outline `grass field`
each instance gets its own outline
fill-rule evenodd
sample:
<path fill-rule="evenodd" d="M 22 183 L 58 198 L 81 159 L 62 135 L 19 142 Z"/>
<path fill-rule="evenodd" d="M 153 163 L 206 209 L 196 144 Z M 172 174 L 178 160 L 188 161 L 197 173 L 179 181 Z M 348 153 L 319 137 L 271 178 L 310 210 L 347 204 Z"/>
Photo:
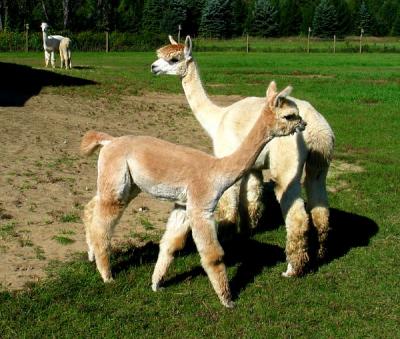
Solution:
<path fill-rule="evenodd" d="M 336 54 L 222 53 L 206 52 L 195 54 L 206 88 L 211 95 L 249 95 L 264 96 L 267 83 L 274 78 L 280 88 L 290 83 L 294 88 L 293 96 L 310 101 L 327 119 L 335 132 L 337 141 L 333 167 L 338 168 L 340 164 L 360 169 L 337 172 L 329 178 L 332 234 L 330 259 L 313 273 L 302 278 L 284 279 L 279 275 L 285 269 L 284 254 L 285 232 L 277 203 L 272 199 L 263 218 L 264 222 L 252 237 L 235 241 L 225 246 L 229 277 L 236 304 L 234 310 L 226 310 L 221 306 L 200 266 L 197 252 L 190 246 L 179 255 L 171 267 L 165 289 L 159 293 L 152 293 L 150 279 L 158 251 L 157 245 L 151 241 L 141 248 L 122 249 L 112 256 L 116 282 L 107 286 L 102 283 L 94 266 L 87 262 L 84 255 L 78 255 L 73 262 L 49 267 L 50 277 L 22 292 L 0 292 L 0 338 L 29 337 L 239 337 L 259 338 L 288 337 L 368 337 L 399 338 L 400 314 L 399 264 L 400 240 L 399 178 L 400 128 L 400 70 L 398 54 Z M 150 65 L 155 59 L 154 53 L 73 53 L 73 65 L 78 66 L 70 72 L 56 70 L 55 72 L 96 81 L 95 86 L 43 87 L 41 94 L 53 93 L 72 98 L 81 97 L 103 98 L 116 105 L 122 96 L 153 92 L 182 93 L 179 80 L 172 76 L 157 77 L 150 75 Z M 41 53 L 2 53 L 0 61 L 40 67 L 43 62 Z M 1 220 L 0 232 L 7 230 L 7 224 Z"/>

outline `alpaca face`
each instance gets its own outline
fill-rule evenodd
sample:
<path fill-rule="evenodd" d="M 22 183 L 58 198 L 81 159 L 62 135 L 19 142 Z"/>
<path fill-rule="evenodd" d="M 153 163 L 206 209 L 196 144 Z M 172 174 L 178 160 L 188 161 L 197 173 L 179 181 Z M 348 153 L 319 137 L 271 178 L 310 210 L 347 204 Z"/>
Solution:
<path fill-rule="evenodd" d="M 286 87 L 285 89 L 278 93 L 276 84 L 273 80 L 268 87 L 266 94 L 267 103 L 263 113 L 268 113 L 270 110 L 275 116 L 275 121 L 273 129 L 274 136 L 283 136 L 292 134 L 296 132 L 300 132 L 304 130 L 306 126 L 306 122 L 301 119 L 297 105 L 291 100 L 286 97 L 293 91 L 291 86 Z"/>
<path fill-rule="evenodd" d="M 41 26 L 41 28 L 43 32 L 47 31 L 48 27 L 49 27 L 47 23 L 43 22 L 42 21 L 40 28 Z"/>
<path fill-rule="evenodd" d="M 159 59 L 154 62 L 151 66 L 152 73 L 157 75 L 161 74 L 178 75 L 182 77 L 186 75 L 188 64 L 192 59 L 192 45 L 191 40 L 189 36 L 186 38 L 185 45 L 179 44 L 170 36 L 171 44 L 163 47 L 157 50 L 157 55 Z"/>

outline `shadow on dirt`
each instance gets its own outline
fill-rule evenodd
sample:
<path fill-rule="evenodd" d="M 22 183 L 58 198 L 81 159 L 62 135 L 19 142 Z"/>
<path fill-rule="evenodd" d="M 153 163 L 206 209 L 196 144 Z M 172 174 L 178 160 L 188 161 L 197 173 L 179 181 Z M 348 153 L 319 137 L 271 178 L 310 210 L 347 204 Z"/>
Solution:
<path fill-rule="evenodd" d="M 38 95 L 43 87 L 48 86 L 83 86 L 96 84 L 96 82 L 89 80 L 56 73 L 57 72 L 31 68 L 29 66 L 0 62 L 0 73 L 1 77 L 0 86 L 0 106 L 15 106 L 19 107 L 24 106 L 25 102 L 33 96 Z"/>

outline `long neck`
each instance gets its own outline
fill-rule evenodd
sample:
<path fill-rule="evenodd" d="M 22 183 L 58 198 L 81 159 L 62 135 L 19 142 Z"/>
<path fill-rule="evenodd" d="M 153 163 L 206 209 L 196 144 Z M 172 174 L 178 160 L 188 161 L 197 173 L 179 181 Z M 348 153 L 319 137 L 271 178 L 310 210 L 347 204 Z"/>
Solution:
<path fill-rule="evenodd" d="M 223 111 L 222 108 L 214 104 L 207 95 L 201 81 L 197 67 L 194 61 L 191 61 L 188 66 L 187 74 L 182 79 L 182 84 L 188 103 L 196 118 L 211 137 L 214 138 L 223 115 Z"/>
<path fill-rule="evenodd" d="M 43 43 L 46 47 L 47 45 L 47 34 L 45 30 L 43 30 Z"/>
<path fill-rule="evenodd" d="M 228 156 L 221 158 L 221 166 L 223 167 L 229 182 L 228 184 L 232 184 L 238 180 L 253 167 L 254 163 L 266 144 L 273 138 L 272 129 L 275 119 L 274 115 L 270 110 L 266 111 L 264 110 L 259 117 L 251 130 L 239 147 L 235 152 Z"/>

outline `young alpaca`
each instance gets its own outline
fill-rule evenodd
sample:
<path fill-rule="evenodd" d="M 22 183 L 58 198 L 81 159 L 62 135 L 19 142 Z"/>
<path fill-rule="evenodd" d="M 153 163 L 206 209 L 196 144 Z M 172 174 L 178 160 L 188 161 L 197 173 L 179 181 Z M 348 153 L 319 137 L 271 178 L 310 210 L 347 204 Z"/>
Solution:
<path fill-rule="evenodd" d="M 172 212 L 160 244 L 160 251 L 152 279 L 152 288 L 156 291 L 173 259 L 174 252 L 183 247 L 190 228 L 204 268 L 222 304 L 227 307 L 233 307 L 225 266 L 222 260 L 224 252 L 218 241 L 213 212 L 218 201 L 223 192 L 243 176 L 253 165 L 262 148 L 274 137 L 291 134 L 298 130 L 304 130 L 305 124 L 300 117 L 296 105 L 286 97 L 291 90 L 290 86 L 278 94 L 273 81 L 268 87 L 265 107 L 253 128 L 238 149 L 227 157 L 217 158 L 195 149 L 174 144 L 155 138 L 143 136 L 126 136 L 115 138 L 107 134 L 93 131 L 85 133 L 81 145 L 82 154 L 89 155 L 99 146 L 104 146 L 99 153 L 98 167 L 97 194 L 85 207 L 84 219 L 88 248 L 89 260 L 96 260 L 96 265 L 105 283 L 112 280 L 109 260 L 110 242 L 112 232 L 123 211 L 134 197 L 141 191 L 146 192 L 157 198 L 172 200 L 178 205 Z"/>
<path fill-rule="evenodd" d="M 61 63 L 60 68 L 63 68 L 63 65 L 65 65 L 65 69 L 70 69 L 72 68 L 71 57 L 71 52 L 70 48 L 71 40 L 68 38 L 63 38 L 60 42 L 59 49 L 60 57 L 60 61 Z"/>
<path fill-rule="evenodd" d="M 334 146 L 334 135 L 325 118 L 307 102 L 293 98 L 289 98 L 297 105 L 301 117 L 309 124 L 305 132 L 282 138 L 277 138 L 268 143 L 257 160 L 253 170 L 243 178 L 239 188 L 239 184 L 232 186 L 222 197 L 219 203 L 219 209 L 223 222 L 236 224 L 240 198 L 241 208 L 247 208 L 250 227 L 256 226 L 263 210 L 262 198 L 263 178 L 260 170 L 269 168 L 275 185 L 275 194 L 280 204 L 287 231 L 286 253 L 288 265 L 284 276 L 300 275 L 304 273 L 309 260 L 307 237 L 309 223 L 301 193 L 301 179 L 304 167 L 305 172 L 305 184 L 308 200 L 307 206 L 318 234 L 319 246 L 318 258 L 323 258 L 326 248 L 326 240 L 329 228 L 329 210 L 326 186 L 326 178 Z M 230 154 L 236 150 L 249 132 L 264 108 L 264 98 L 248 97 L 229 106 L 219 107 L 209 99 L 203 87 L 197 66 L 192 56 L 192 43 L 190 37 L 187 37 L 184 45 L 178 44 L 170 37 L 171 45 L 167 45 L 157 50 L 158 60 L 152 64 L 151 71 L 155 74 L 170 74 L 180 76 L 185 94 L 189 104 L 197 119 L 213 140 L 214 154 L 220 158 Z"/>
<path fill-rule="evenodd" d="M 48 64 L 51 58 L 51 64 L 54 69 L 55 67 L 55 52 L 59 51 L 60 45 L 61 40 L 65 38 L 64 37 L 59 35 L 47 35 L 48 24 L 44 22 L 41 25 L 42 32 L 43 36 L 43 45 L 45 56 L 45 66 L 48 67 Z"/>

